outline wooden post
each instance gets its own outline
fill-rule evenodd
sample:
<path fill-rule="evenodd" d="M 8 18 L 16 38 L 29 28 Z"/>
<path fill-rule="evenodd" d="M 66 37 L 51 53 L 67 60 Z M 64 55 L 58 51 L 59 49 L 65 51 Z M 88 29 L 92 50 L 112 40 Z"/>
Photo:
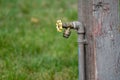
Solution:
<path fill-rule="evenodd" d="M 119 22 L 120 24 L 119 17 L 119 0 L 79 0 L 79 7 L 78 5 L 79 13 L 79 21 L 83 23 L 85 27 L 87 43 L 88 43 L 85 48 L 86 48 L 85 59 L 85 80 L 120 80 L 120 31 Z"/>

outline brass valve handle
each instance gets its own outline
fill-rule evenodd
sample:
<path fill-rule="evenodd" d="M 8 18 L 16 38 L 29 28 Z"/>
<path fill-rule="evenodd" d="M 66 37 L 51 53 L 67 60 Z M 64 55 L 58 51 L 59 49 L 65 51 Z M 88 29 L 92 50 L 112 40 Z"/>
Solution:
<path fill-rule="evenodd" d="M 57 20 L 56 25 L 57 30 L 58 32 L 62 32 L 63 27 L 62 26 L 62 21 L 61 20 Z"/>

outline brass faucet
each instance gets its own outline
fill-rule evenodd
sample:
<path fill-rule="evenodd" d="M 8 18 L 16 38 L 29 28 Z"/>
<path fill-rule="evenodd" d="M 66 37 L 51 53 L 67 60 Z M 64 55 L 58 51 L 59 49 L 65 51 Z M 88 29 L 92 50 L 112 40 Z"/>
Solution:
<path fill-rule="evenodd" d="M 69 38 L 69 37 L 71 34 L 71 29 L 73 29 L 77 30 L 78 33 L 82 33 L 83 34 L 84 33 L 84 29 L 81 23 L 77 21 L 72 22 L 62 23 L 62 21 L 61 20 L 57 20 L 56 25 L 56 27 L 58 32 L 62 32 L 62 31 L 64 27 L 63 37 L 68 38 Z"/>

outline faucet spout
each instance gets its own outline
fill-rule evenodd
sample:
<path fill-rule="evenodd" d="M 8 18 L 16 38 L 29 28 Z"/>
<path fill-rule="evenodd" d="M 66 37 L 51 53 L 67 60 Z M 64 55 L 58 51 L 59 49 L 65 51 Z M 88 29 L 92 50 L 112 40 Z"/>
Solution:
<path fill-rule="evenodd" d="M 58 20 L 56 24 L 57 26 L 56 27 L 59 32 L 63 31 L 61 30 L 64 29 L 63 37 L 68 38 L 69 38 L 69 37 L 71 33 L 71 29 L 72 29 L 76 30 L 78 34 L 81 33 L 79 34 L 84 34 L 84 28 L 80 22 L 76 21 L 63 23 L 62 22 L 61 20 Z"/>
<path fill-rule="evenodd" d="M 68 38 L 69 38 L 69 37 L 71 33 L 71 29 L 69 28 L 67 28 L 64 30 L 63 37 Z"/>

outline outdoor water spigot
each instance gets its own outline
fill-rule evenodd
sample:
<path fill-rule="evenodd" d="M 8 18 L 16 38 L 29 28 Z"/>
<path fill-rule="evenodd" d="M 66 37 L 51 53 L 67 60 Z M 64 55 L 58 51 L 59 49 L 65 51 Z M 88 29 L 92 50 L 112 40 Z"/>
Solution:
<path fill-rule="evenodd" d="M 62 23 L 62 21 L 61 20 L 57 20 L 56 27 L 58 32 L 62 32 L 63 27 L 64 28 L 63 37 L 68 38 L 69 38 L 70 34 L 71 34 L 71 30 L 73 27 L 71 23 Z"/>
<path fill-rule="evenodd" d="M 79 53 L 79 72 L 80 78 L 79 76 L 80 79 L 78 80 L 85 80 L 85 70 L 84 66 L 85 66 L 84 62 L 85 58 L 84 60 L 85 55 L 84 57 L 84 49 L 85 51 L 84 47 L 85 49 L 85 44 L 87 44 L 87 40 L 84 38 L 86 38 L 85 35 L 84 27 L 82 23 L 78 21 L 75 21 L 66 23 L 62 23 L 62 21 L 61 20 L 57 20 L 56 27 L 58 32 L 62 32 L 63 27 L 65 29 L 63 33 L 63 37 L 68 38 L 69 37 L 71 33 L 71 29 L 76 30 L 78 35 L 78 39 Z"/>
<path fill-rule="evenodd" d="M 57 20 L 56 25 L 57 30 L 58 32 L 62 32 L 62 29 L 65 28 L 65 29 L 63 33 L 63 37 L 68 38 L 70 35 L 71 34 L 70 27 L 68 27 L 64 24 L 63 24 L 61 20 Z"/>
<path fill-rule="evenodd" d="M 77 30 L 78 35 L 80 32 L 80 34 L 84 34 L 84 29 L 81 23 L 77 21 L 72 22 L 62 23 L 62 21 L 61 20 L 57 20 L 56 25 L 57 30 L 58 32 L 62 32 L 62 31 L 64 27 L 63 37 L 68 38 L 69 38 L 69 37 L 71 33 L 71 29 Z"/>

